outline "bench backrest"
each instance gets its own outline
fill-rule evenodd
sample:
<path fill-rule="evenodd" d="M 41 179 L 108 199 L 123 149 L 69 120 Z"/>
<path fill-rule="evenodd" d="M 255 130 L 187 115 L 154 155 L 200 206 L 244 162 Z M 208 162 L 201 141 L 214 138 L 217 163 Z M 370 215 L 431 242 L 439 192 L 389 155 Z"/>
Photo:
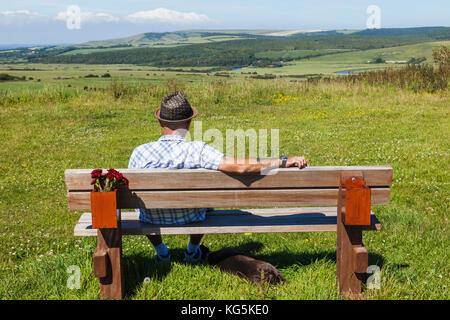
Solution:
<path fill-rule="evenodd" d="M 372 189 L 371 205 L 386 205 L 389 201 L 393 169 L 389 166 L 354 166 L 352 167 L 309 167 L 304 169 L 292 168 L 279 169 L 275 175 L 232 175 L 217 171 L 202 169 L 116 169 L 129 179 L 129 188 L 120 190 L 118 194 L 118 207 L 122 209 L 145 208 L 200 208 L 279 207 L 310 206 L 336 206 L 341 174 L 344 170 L 348 172 L 357 171 L 362 172 L 366 185 Z M 90 194 L 92 190 L 90 173 L 93 169 L 67 169 L 65 173 L 65 179 L 69 209 L 74 210 L 90 209 Z"/>

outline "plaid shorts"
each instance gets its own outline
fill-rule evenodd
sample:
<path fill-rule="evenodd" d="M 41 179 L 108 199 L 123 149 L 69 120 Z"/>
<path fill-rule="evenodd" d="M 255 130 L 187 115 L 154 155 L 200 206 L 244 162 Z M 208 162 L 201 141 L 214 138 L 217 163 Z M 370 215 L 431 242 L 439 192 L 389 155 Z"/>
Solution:
<path fill-rule="evenodd" d="M 178 209 L 136 209 L 137 212 L 139 212 L 139 218 L 141 222 L 154 224 L 169 225 L 181 225 L 196 222 L 204 221 L 206 218 L 206 211 L 209 210 L 205 208 L 187 209 L 182 208 Z"/>

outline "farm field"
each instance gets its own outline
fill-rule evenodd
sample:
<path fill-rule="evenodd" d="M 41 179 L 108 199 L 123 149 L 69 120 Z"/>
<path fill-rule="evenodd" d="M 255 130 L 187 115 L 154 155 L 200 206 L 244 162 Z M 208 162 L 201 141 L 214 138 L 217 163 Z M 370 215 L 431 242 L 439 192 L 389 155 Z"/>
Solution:
<path fill-rule="evenodd" d="M 335 53 L 294 61 L 287 62 L 283 67 L 275 68 L 262 68 L 248 69 L 248 71 L 256 72 L 261 74 L 270 73 L 277 75 L 280 74 L 292 74 L 299 75 L 306 74 L 310 75 L 315 74 L 331 74 L 346 70 L 358 70 L 356 71 L 402 66 L 397 61 L 408 61 L 412 58 L 418 58 L 425 57 L 427 63 L 433 63 L 432 52 L 433 49 L 450 45 L 450 41 L 436 41 L 403 46 L 393 47 L 380 49 L 362 50 L 339 53 Z M 294 56 L 296 51 L 298 51 L 298 55 L 305 54 L 304 50 L 293 50 L 291 51 L 282 51 L 278 52 L 280 58 L 287 55 Z M 376 58 L 381 58 L 386 61 L 395 61 L 391 63 L 373 63 Z M 268 55 L 274 55 L 276 52 L 269 52 Z M 366 63 L 371 60 L 372 63 Z"/>
<path fill-rule="evenodd" d="M 416 58 L 425 57 L 427 62 L 432 63 L 433 61 L 432 54 L 432 50 L 444 46 L 450 46 L 450 41 L 438 41 L 434 42 L 431 42 L 409 45 L 380 49 L 364 50 L 353 52 L 347 52 L 334 55 L 325 56 L 313 58 L 316 62 L 337 62 L 365 63 L 370 60 L 375 60 L 375 58 L 381 58 L 387 61 L 407 61 L 412 58 Z"/>
<path fill-rule="evenodd" d="M 305 155 L 311 166 L 363 165 L 391 165 L 395 169 L 389 206 L 373 208 L 383 226 L 380 232 L 364 232 L 364 242 L 369 252 L 369 265 L 378 265 L 381 270 L 381 286 L 379 290 L 364 289 L 367 299 L 449 299 L 449 196 L 449 89 L 431 93 L 402 89 L 391 86 L 369 86 L 364 84 L 291 82 L 285 79 L 261 80 L 247 78 L 236 70 L 230 78 L 201 74 L 157 71 L 149 67 L 125 65 L 0 65 L 0 72 L 34 79 L 25 81 L 0 82 L 0 235 L 2 239 L 0 254 L 0 299 L 99 299 L 98 282 L 92 272 L 92 256 L 97 242 L 94 238 L 74 238 L 73 229 L 81 213 L 68 211 L 64 181 L 64 170 L 70 168 L 126 168 L 132 151 L 138 145 L 157 139 L 162 132 L 152 114 L 165 94 L 175 90 L 183 90 L 193 106 L 197 107 L 204 131 L 215 127 L 225 134 L 227 128 L 280 129 L 280 153 L 287 155 Z M 153 263 L 154 250 L 144 236 L 124 237 L 123 249 L 128 299 L 341 299 L 335 281 L 336 233 L 283 233 L 276 234 L 207 235 L 202 242 L 213 250 L 231 246 L 275 265 L 289 281 L 283 285 L 256 287 L 244 280 L 221 272 L 203 263 L 195 266 L 183 264 L 182 259 L 188 240 L 185 236 L 165 236 L 174 261 L 169 267 Z M 278 69 L 291 68 L 289 72 L 324 73 L 348 67 L 329 59 L 357 53 L 348 52 L 311 59 Z M 79 266 L 81 273 L 81 289 L 67 288 L 68 266 Z M 363 61 L 356 63 L 353 56 L 347 64 L 353 67 L 367 66 Z M 255 69 L 259 73 L 268 70 L 275 74 L 275 69 Z M 90 73 L 101 77 L 85 78 Z M 112 78 L 100 78 L 107 72 Z M 36 71 L 11 69 L 41 69 Z M 147 276 L 151 283 L 143 282 Z M 280 95 L 289 99 L 277 99 Z"/>
<path fill-rule="evenodd" d="M 25 76 L 26 81 L 17 81 L 0 83 L 0 89 L 17 90 L 26 90 L 32 88 L 42 89 L 50 86 L 65 87 L 69 85 L 74 87 L 83 89 L 85 86 L 101 88 L 105 88 L 111 85 L 112 81 L 119 81 L 128 83 L 132 82 L 147 81 L 150 83 L 153 81 L 159 82 L 159 79 L 164 79 L 164 73 L 156 71 L 156 68 L 146 67 L 140 67 L 133 65 L 80 65 L 46 64 L 15 64 L 13 65 L 0 65 L 0 73 L 5 73 L 19 77 Z M 101 77 L 108 73 L 112 78 L 107 78 Z M 90 75 L 98 76 L 97 77 L 85 78 Z M 155 75 L 162 75 L 155 79 Z"/>

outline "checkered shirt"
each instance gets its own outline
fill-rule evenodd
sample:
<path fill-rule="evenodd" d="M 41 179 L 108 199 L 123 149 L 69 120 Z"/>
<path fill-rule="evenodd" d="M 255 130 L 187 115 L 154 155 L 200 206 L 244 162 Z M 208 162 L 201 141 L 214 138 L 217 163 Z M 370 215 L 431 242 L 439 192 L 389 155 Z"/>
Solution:
<path fill-rule="evenodd" d="M 189 142 L 183 137 L 179 135 L 166 135 L 161 137 L 158 141 L 145 144 L 135 148 L 130 158 L 128 168 L 167 168 L 176 169 L 187 168 L 191 169 L 198 168 L 204 168 L 217 170 L 220 162 L 224 154 L 206 144 L 200 141 L 193 141 Z M 143 222 L 155 224 L 184 224 L 201 221 L 205 220 L 207 208 L 184 209 L 174 208 L 172 209 L 135 209 L 139 214 L 139 219 Z"/>

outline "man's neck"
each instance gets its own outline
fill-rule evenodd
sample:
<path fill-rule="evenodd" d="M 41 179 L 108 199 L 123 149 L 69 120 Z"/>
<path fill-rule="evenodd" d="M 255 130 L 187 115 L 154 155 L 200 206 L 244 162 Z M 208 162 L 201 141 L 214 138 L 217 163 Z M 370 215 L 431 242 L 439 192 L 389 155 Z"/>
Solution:
<path fill-rule="evenodd" d="M 185 129 L 179 129 L 173 130 L 169 128 L 165 127 L 163 129 L 163 135 L 179 135 L 183 137 L 185 137 L 185 136 L 188 131 Z"/>

